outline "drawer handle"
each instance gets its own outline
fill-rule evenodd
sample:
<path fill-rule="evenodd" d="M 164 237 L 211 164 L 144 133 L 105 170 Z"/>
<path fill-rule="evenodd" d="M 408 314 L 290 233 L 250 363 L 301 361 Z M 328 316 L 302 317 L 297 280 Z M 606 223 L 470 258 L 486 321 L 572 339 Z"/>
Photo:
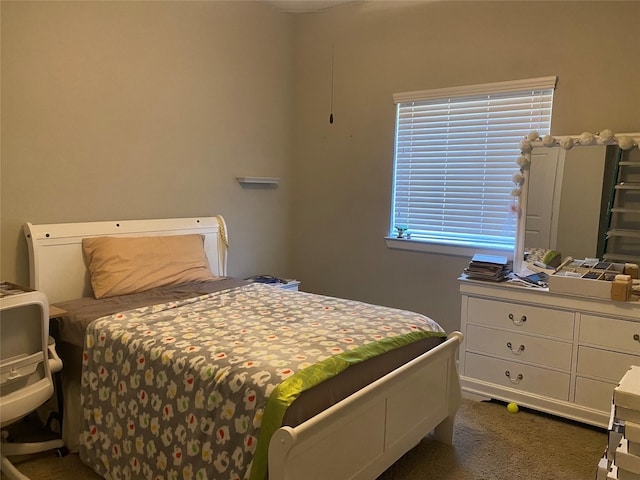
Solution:
<path fill-rule="evenodd" d="M 633 340 L 638 341 L 640 342 L 640 335 L 638 334 L 634 334 L 633 336 Z"/>
<path fill-rule="evenodd" d="M 523 379 L 523 375 L 522 374 L 518 374 L 517 377 L 513 378 L 511 376 L 510 371 L 507 370 L 506 372 L 505 370 L 505 374 L 513 384 L 517 384 Z"/>
<path fill-rule="evenodd" d="M 525 346 L 521 344 L 517 350 L 514 350 L 511 342 L 507 342 L 507 346 L 514 355 L 518 355 L 524 351 L 525 350 Z"/>
<path fill-rule="evenodd" d="M 521 319 L 515 319 L 514 315 L 510 313 L 508 316 L 509 319 L 512 320 L 515 325 L 519 326 L 524 324 L 524 321 L 525 323 L 527 319 L 526 315 L 523 315 L 519 318 Z"/>

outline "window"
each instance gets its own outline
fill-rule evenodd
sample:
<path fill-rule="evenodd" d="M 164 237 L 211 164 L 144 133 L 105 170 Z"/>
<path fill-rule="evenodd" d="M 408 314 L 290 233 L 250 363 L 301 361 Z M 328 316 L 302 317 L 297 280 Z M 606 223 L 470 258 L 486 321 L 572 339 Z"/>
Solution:
<path fill-rule="evenodd" d="M 512 207 L 516 201 L 512 194 L 514 189 L 513 176 L 517 172 L 516 159 L 520 156 L 519 142 L 534 129 L 543 135 L 549 134 L 553 94 L 556 76 L 508 82 L 395 94 L 394 98 L 397 108 L 394 165 L 394 178 L 391 219 L 390 239 L 397 236 L 397 227 L 406 227 L 411 239 L 405 243 L 427 245 L 427 250 L 444 246 L 455 251 L 457 247 L 470 247 L 474 250 L 513 250 L 515 245 L 516 215 Z M 398 242 L 393 242 L 395 247 L 415 249 L 409 246 L 398 247 Z"/>

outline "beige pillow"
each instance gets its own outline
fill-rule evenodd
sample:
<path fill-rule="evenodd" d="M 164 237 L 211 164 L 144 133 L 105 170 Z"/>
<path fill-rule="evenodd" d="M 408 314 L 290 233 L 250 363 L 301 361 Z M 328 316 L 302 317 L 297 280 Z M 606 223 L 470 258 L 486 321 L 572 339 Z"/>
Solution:
<path fill-rule="evenodd" d="M 211 273 L 204 249 L 204 236 L 197 235 L 186 235 L 142 237 L 103 237 L 83 238 L 82 244 L 88 263 L 94 295 L 97 299 L 144 291 L 154 287 L 180 284 L 191 281 L 214 280 L 218 278 Z"/>

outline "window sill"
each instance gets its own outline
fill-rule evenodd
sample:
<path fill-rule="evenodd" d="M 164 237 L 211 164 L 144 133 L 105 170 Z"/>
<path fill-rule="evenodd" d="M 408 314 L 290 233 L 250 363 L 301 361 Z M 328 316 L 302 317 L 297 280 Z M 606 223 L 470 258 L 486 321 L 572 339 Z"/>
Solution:
<path fill-rule="evenodd" d="M 400 250 L 438 254 L 465 257 L 471 257 L 475 254 L 479 253 L 486 254 L 494 254 L 505 255 L 512 260 L 514 251 L 512 250 L 494 249 L 469 246 L 459 246 L 434 243 L 409 239 L 401 239 L 394 237 L 385 237 L 385 242 L 388 248 Z"/>

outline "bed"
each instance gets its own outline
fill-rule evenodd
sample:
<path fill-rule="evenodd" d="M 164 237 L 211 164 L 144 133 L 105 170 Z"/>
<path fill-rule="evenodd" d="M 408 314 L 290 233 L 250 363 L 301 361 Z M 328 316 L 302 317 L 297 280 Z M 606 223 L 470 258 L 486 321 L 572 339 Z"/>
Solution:
<path fill-rule="evenodd" d="M 420 314 L 347 300 L 253 284 L 227 277 L 228 232 L 223 217 L 214 217 L 36 225 L 28 223 L 23 226 L 29 249 L 31 287 L 46 293 L 50 302 L 68 312 L 60 321 L 59 346 L 64 362 L 64 412 L 63 436 L 70 450 L 78 450 L 84 462 L 105 478 L 312 479 L 374 479 L 431 431 L 438 440 L 451 444 L 455 414 L 461 398 L 456 364 L 457 348 L 463 337 L 458 331 L 446 335 L 434 321 Z M 136 244 L 134 258 L 171 258 L 167 263 L 181 263 L 183 244 L 200 243 L 205 260 L 191 256 L 179 267 L 197 273 L 194 278 L 172 278 L 171 284 L 146 285 L 157 265 L 125 270 L 103 285 L 96 280 L 106 267 L 110 276 L 117 270 L 109 263 L 115 257 L 102 254 L 115 246 Z"/>

